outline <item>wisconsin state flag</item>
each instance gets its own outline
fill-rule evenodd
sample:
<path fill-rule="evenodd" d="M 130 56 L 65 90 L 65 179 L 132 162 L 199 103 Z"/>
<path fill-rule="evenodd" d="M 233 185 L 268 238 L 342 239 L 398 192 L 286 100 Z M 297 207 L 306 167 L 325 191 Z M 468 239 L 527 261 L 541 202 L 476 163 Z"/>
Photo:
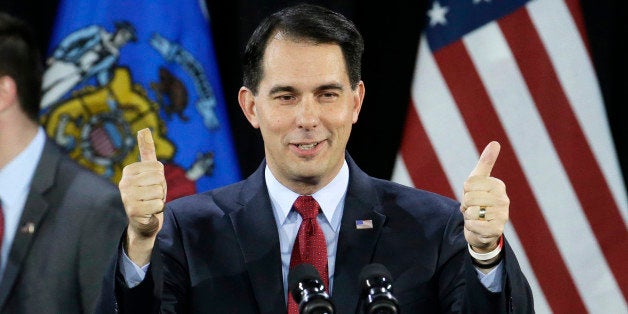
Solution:
<path fill-rule="evenodd" d="M 238 181 L 240 177 L 214 53 L 212 38 L 203 2 L 192 0 L 168 1 L 66 0 L 60 2 L 48 56 L 42 89 L 41 117 L 47 134 L 66 150 L 69 155 L 83 165 L 117 183 L 120 179 L 123 166 L 139 159 L 135 132 L 146 127 L 151 129 L 155 140 L 157 156 L 165 165 L 168 184 L 168 200 Z"/>

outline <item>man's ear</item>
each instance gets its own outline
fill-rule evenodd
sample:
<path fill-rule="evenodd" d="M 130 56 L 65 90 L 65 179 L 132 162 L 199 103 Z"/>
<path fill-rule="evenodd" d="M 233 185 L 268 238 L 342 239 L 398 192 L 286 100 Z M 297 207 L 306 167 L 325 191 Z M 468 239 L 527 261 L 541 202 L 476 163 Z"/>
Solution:
<path fill-rule="evenodd" d="M 255 128 L 259 128 L 259 122 L 257 116 L 256 109 L 255 96 L 251 90 L 243 86 L 239 89 L 238 98 L 239 104 L 244 114 L 251 125 Z"/>
<path fill-rule="evenodd" d="M 363 81 L 359 81 L 359 82 L 356 87 L 353 91 L 353 123 L 356 123 L 358 121 L 358 117 L 362 106 L 365 94 L 365 87 Z"/>
<path fill-rule="evenodd" d="M 7 75 L 0 77 L 0 111 L 4 110 L 17 101 L 17 86 L 13 78 Z"/>

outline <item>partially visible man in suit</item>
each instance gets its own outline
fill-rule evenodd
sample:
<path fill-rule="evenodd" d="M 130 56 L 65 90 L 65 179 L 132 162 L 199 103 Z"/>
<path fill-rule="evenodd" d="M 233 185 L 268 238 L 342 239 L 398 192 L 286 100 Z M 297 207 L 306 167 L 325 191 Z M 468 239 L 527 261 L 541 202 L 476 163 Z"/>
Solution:
<path fill-rule="evenodd" d="M 0 313 L 92 313 L 101 288 L 103 274 L 119 240 L 119 235 L 127 224 L 119 192 L 116 187 L 105 179 L 80 166 L 63 154 L 46 136 L 38 121 L 42 70 L 41 59 L 32 33 L 24 22 L 0 12 L 0 250 Z"/>
<path fill-rule="evenodd" d="M 320 274 L 338 313 L 362 313 L 360 271 L 372 262 L 382 264 L 390 270 L 401 313 L 529 313 L 534 311 L 530 288 L 502 234 L 508 218 L 509 202 L 504 182 L 489 175 L 501 149 L 497 142 L 489 143 L 465 183 L 462 204 L 442 196 L 370 177 L 357 166 L 345 150 L 352 126 L 357 122 L 365 93 L 365 83 L 359 78 L 363 41 L 354 24 L 338 13 L 314 5 L 297 5 L 280 11 L 265 19 L 251 36 L 244 55 L 244 84 L 238 96 L 241 109 L 252 126 L 261 130 L 266 159 L 249 178 L 238 183 L 164 204 L 166 185 L 162 165 L 156 157 L 150 132 L 140 131 L 138 139 L 142 161 L 126 166 L 119 186 L 129 221 L 120 256 L 104 287 L 102 310 L 106 312 L 247 313 L 295 313 L 299 310 L 289 293 L 286 279 L 291 269 L 301 263 L 313 264 Z"/>

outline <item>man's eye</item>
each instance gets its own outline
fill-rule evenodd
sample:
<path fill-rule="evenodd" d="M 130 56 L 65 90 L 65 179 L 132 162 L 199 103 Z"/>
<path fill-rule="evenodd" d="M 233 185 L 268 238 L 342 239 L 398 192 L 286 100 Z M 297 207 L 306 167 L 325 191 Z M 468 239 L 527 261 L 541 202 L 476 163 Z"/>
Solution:
<path fill-rule="evenodd" d="M 323 93 L 319 96 L 325 100 L 333 100 L 337 98 L 339 94 L 331 92 L 325 92 L 327 93 Z"/>
<path fill-rule="evenodd" d="M 283 101 L 289 101 L 295 98 L 293 97 L 295 96 L 289 95 L 279 95 L 275 97 L 276 100 Z"/>

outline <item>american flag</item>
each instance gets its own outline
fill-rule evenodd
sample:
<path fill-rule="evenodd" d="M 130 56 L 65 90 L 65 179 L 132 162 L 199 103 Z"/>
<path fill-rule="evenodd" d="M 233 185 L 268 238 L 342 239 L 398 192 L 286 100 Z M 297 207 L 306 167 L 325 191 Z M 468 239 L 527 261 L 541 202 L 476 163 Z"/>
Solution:
<path fill-rule="evenodd" d="M 492 175 L 505 181 L 511 202 L 510 217 L 505 232 L 532 287 L 537 313 L 628 313 L 628 202 L 599 87 L 588 49 L 578 0 L 495 1 L 487 0 L 442 0 L 432 2 L 428 7 L 426 27 L 420 41 L 404 135 L 393 173 L 394 181 L 458 198 L 463 190 L 462 185 L 477 161 L 480 151 L 492 140 L 500 141 L 502 149 Z"/>
<path fill-rule="evenodd" d="M 373 225 L 372 220 L 356 220 L 356 229 L 372 229 L 373 227 Z"/>

